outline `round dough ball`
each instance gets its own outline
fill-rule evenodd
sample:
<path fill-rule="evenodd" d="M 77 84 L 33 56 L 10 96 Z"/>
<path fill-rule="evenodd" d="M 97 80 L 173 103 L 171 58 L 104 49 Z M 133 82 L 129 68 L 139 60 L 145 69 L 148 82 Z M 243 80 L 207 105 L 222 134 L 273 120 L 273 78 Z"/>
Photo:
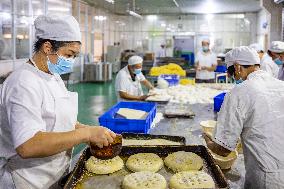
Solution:
<path fill-rule="evenodd" d="M 183 171 L 185 172 L 180 172 L 172 176 L 169 183 L 170 187 L 170 189 L 182 189 L 201 188 L 215 188 L 215 184 L 211 176 L 206 173 L 202 171 Z"/>
<path fill-rule="evenodd" d="M 156 172 L 160 170 L 163 166 L 163 160 L 157 155 L 153 153 L 139 153 L 129 157 L 126 163 L 127 168 L 132 171 L 134 172 L 145 171 Z"/>
<path fill-rule="evenodd" d="M 138 172 L 130 174 L 124 177 L 123 183 L 122 184 L 122 188 L 125 189 L 166 189 L 167 187 L 167 183 L 164 177 L 161 175 L 160 174 L 146 171 L 141 171 L 143 172 Z"/>
<path fill-rule="evenodd" d="M 102 160 L 94 157 L 95 156 L 91 156 L 87 161 L 85 164 L 86 169 L 90 172 L 97 174 L 109 174 L 113 173 L 122 169 L 124 165 L 123 160 L 118 156 L 115 157 L 111 159 L 106 160 Z"/>
<path fill-rule="evenodd" d="M 175 172 L 185 171 L 196 170 L 200 170 L 203 166 L 203 161 L 201 157 L 200 157 L 196 154 L 191 152 L 179 151 L 168 155 L 165 159 L 164 162 L 166 166 L 170 169 Z"/>

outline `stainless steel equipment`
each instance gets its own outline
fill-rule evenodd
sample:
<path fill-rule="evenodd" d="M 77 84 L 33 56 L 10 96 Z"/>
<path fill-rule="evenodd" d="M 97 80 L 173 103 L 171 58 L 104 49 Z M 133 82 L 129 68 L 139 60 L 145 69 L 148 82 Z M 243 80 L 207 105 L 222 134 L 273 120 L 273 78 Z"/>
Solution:
<path fill-rule="evenodd" d="M 100 62 L 102 63 L 95 63 L 85 64 L 84 67 L 84 81 L 87 82 L 102 82 L 111 81 L 112 79 L 112 63 L 105 62 L 107 63 Z"/>

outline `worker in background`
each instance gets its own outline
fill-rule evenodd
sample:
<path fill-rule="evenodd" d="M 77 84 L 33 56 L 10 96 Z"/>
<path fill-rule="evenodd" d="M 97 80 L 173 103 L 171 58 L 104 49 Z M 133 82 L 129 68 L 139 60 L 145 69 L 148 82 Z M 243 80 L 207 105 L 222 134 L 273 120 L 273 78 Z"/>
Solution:
<path fill-rule="evenodd" d="M 92 143 L 101 147 L 106 146 L 113 141 L 116 135 L 106 128 L 97 126 L 90 127 L 77 122 L 78 104 L 78 98 L 77 93 L 67 91 L 63 81 L 59 75 L 66 73 L 71 71 L 76 57 L 79 53 L 81 45 L 81 34 L 79 25 L 73 16 L 65 15 L 50 15 L 46 16 L 40 16 L 34 21 L 35 29 L 36 41 L 34 45 L 34 55 L 24 64 L 18 69 L 13 72 L 5 81 L 0 92 L 0 184 L 0 188 L 11 189 L 36 189 L 58 188 L 57 182 L 63 174 L 68 172 L 72 148 L 81 143 Z"/>
<path fill-rule="evenodd" d="M 274 61 L 278 66 L 279 68 L 278 79 L 282 80 L 283 82 L 284 78 L 284 70 L 283 66 L 284 58 L 284 42 L 280 41 L 273 41 L 270 46 L 268 50 L 268 53 L 269 55 Z"/>
<path fill-rule="evenodd" d="M 214 83 L 215 81 L 215 72 L 217 64 L 217 58 L 215 54 L 210 49 L 210 41 L 209 39 L 206 39 L 202 40 L 202 50 L 197 53 L 196 60 L 195 59 L 196 65 L 196 82 L 199 83 Z"/>
<path fill-rule="evenodd" d="M 143 92 L 141 84 L 143 84 L 146 88 L 150 89 L 149 90 L 154 88 L 150 82 L 146 79 L 142 72 L 142 67 L 143 59 L 139 56 L 131 56 L 128 61 L 128 65 L 119 71 L 116 77 L 115 84 L 115 89 L 117 93 L 118 101 L 125 100 L 143 101 L 144 100 L 148 97 L 147 95 L 143 95 Z"/>
<path fill-rule="evenodd" d="M 166 43 L 162 42 L 160 46 L 160 48 L 157 52 L 155 58 L 155 60 L 153 66 L 158 66 L 158 64 L 157 64 L 160 60 L 158 59 L 166 57 Z"/>
<path fill-rule="evenodd" d="M 204 133 L 205 139 L 208 147 L 215 153 L 222 156 L 227 156 L 230 152 L 235 150 L 239 139 L 241 137 L 243 148 L 246 172 L 245 179 L 245 189 L 275 189 L 284 188 L 284 125 L 283 127 L 284 119 L 284 82 L 277 79 L 259 68 L 260 60 L 256 51 L 248 47 L 241 47 L 233 49 L 234 67 L 244 81 L 242 84 L 238 85 L 226 94 L 225 98 L 218 116 L 217 123 L 212 138 Z"/>
<path fill-rule="evenodd" d="M 159 58 L 166 57 L 166 45 L 163 41 L 163 43 L 161 43 L 160 48 L 157 54 L 156 58 Z"/>
<path fill-rule="evenodd" d="M 265 71 L 269 73 L 272 76 L 276 78 L 278 78 L 279 68 L 278 66 L 267 53 L 265 53 L 263 48 L 260 44 L 256 43 L 252 44 L 251 43 L 250 47 L 256 50 L 259 55 L 260 59 L 260 69 Z"/>

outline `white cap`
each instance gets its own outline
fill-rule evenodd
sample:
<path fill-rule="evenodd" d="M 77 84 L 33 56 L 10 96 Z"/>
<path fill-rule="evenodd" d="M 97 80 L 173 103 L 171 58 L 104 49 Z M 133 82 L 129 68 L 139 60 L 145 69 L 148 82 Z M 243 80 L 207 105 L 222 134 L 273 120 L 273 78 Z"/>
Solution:
<path fill-rule="evenodd" d="M 263 47 L 261 47 L 263 46 L 258 43 L 254 43 L 249 46 L 249 47 L 255 49 L 257 52 L 264 51 Z"/>
<path fill-rule="evenodd" d="M 58 41 L 80 41 L 81 43 L 81 35 L 80 28 L 78 23 L 74 17 L 69 15 L 40 15 L 42 16 L 38 16 L 34 22 L 35 27 L 36 31 L 35 30 L 35 35 L 37 39 L 41 38 L 44 39 L 48 39 Z"/>
<path fill-rule="evenodd" d="M 225 63 L 227 64 L 227 68 L 233 65 L 235 61 L 234 60 L 232 53 L 232 50 L 230 51 L 225 54 Z"/>
<path fill-rule="evenodd" d="M 209 38 L 205 38 L 201 40 L 203 41 L 201 42 L 205 42 L 210 44 L 210 39 Z"/>
<path fill-rule="evenodd" d="M 280 41 L 272 41 L 270 45 L 269 50 L 272 52 L 279 53 L 283 53 L 284 51 L 284 42 Z"/>
<path fill-rule="evenodd" d="M 234 60 L 234 62 L 239 64 L 242 65 L 253 65 L 260 64 L 260 59 L 258 54 L 255 49 L 253 49 L 247 46 L 242 46 L 240 47 L 234 48 L 232 51 L 232 56 Z"/>
<path fill-rule="evenodd" d="M 135 56 L 137 55 L 130 57 L 128 61 L 128 65 L 132 65 L 141 64 L 143 63 L 143 59 L 139 56 Z"/>

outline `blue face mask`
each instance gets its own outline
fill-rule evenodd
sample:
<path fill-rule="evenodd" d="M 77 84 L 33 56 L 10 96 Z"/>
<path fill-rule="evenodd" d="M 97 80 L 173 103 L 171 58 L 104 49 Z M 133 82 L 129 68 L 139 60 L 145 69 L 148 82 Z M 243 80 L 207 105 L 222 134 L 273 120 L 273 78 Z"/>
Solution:
<path fill-rule="evenodd" d="M 134 73 L 137 75 L 141 73 L 142 71 L 142 69 L 134 69 Z"/>
<path fill-rule="evenodd" d="M 278 58 L 277 58 L 273 61 L 278 65 L 282 65 L 284 63 Z"/>
<path fill-rule="evenodd" d="M 239 84 L 243 82 L 242 78 L 241 78 L 238 80 L 235 79 L 235 77 L 232 78 L 235 80 L 235 84 Z"/>
<path fill-rule="evenodd" d="M 204 52 L 208 52 L 209 51 L 209 47 L 207 46 L 202 46 L 203 53 Z"/>
<path fill-rule="evenodd" d="M 242 83 L 244 81 L 241 79 L 237 80 L 235 80 L 235 83 L 238 84 Z"/>
<path fill-rule="evenodd" d="M 58 74 L 60 75 L 71 72 L 72 71 L 75 60 L 74 58 L 66 58 L 62 56 L 57 55 L 58 57 L 57 63 L 55 64 L 51 63 L 48 57 L 47 65 L 48 63 L 48 68 L 50 72 L 50 73 L 54 74 Z"/>

